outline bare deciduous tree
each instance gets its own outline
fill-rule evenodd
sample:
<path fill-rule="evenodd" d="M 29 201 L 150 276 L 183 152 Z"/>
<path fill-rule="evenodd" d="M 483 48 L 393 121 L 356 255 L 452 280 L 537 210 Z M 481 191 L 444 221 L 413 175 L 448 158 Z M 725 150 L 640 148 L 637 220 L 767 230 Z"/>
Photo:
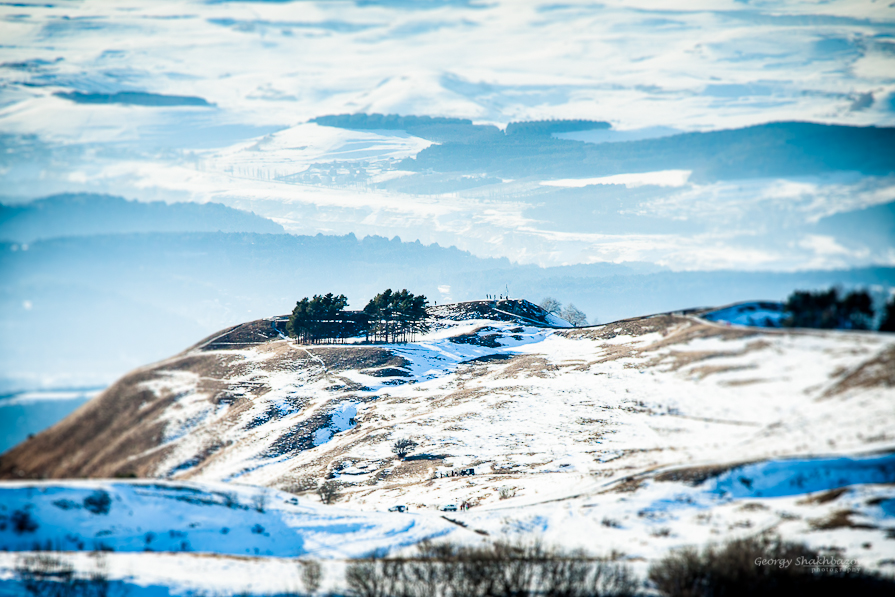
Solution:
<path fill-rule="evenodd" d="M 265 511 L 267 501 L 267 497 L 266 493 L 262 491 L 262 492 L 254 494 L 252 497 L 252 501 L 253 507 L 256 511 L 260 513 L 264 513 Z"/>
<path fill-rule="evenodd" d="M 557 300 L 552 297 L 547 296 L 541 301 L 539 306 L 543 309 L 549 313 L 558 314 L 561 309 L 561 303 Z"/>
<path fill-rule="evenodd" d="M 322 578 L 322 568 L 319 562 L 315 560 L 303 560 L 300 562 L 301 568 L 301 579 L 305 590 L 310 594 L 315 594 L 318 590 L 320 586 Z"/>
<path fill-rule="evenodd" d="M 406 456 L 416 448 L 418 444 L 410 439 L 403 438 L 395 441 L 392 447 L 392 452 L 402 459 L 406 458 Z"/>
<path fill-rule="evenodd" d="M 580 327 L 587 324 L 587 318 L 585 314 L 574 306 L 571 302 L 563 310 L 560 316 L 575 327 Z"/>

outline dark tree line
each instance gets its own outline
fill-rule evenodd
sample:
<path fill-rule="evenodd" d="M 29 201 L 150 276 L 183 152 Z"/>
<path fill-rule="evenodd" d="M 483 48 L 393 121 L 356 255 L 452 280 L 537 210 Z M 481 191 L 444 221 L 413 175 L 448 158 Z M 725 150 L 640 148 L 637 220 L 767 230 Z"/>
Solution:
<path fill-rule="evenodd" d="M 369 319 L 369 325 L 367 335 L 367 340 L 390 342 L 401 342 L 414 339 L 416 333 L 425 332 L 428 328 L 425 320 L 427 302 L 426 297 L 422 295 L 416 296 L 404 289 L 399 292 L 394 292 L 388 289 L 369 300 L 363 311 Z"/>
<path fill-rule="evenodd" d="M 879 330 L 889 332 L 895 332 L 895 296 L 893 296 L 886 304 Z"/>
<path fill-rule="evenodd" d="M 344 310 L 348 303 L 347 298 L 343 295 L 334 296 L 331 292 L 325 295 L 315 295 L 310 299 L 306 297 L 297 302 L 287 324 L 287 332 L 292 336 L 297 338 L 303 343 L 331 342 L 355 335 L 356 328 L 362 327 L 364 323 Z"/>
<path fill-rule="evenodd" d="M 789 296 L 785 306 L 786 315 L 782 322 L 784 326 L 823 329 L 842 329 L 869 330 L 872 326 L 874 317 L 873 300 L 866 290 L 853 291 L 842 295 L 835 289 L 824 291 L 796 291 Z M 891 313 L 895 307 L 891 300 L 886 310 Z M 882 324 L 886 324 L 886 316 Z"/>
<path fill-rule="evenodd" d="M 363 311 L 345 311 L 348 301 L 345 295 L 318 295 L 298 301 L 287 323 L 286 332 L 303 343 L 329 343 L 363 335 L 367 341 L 380 342 L 402 342 L 414 339 L 416 334 L 427 330 L 426 315 L 427 300 L 425 296 L 412 294 L 405 289 L 397 292 L 387 289 L 370 300 Z"/>

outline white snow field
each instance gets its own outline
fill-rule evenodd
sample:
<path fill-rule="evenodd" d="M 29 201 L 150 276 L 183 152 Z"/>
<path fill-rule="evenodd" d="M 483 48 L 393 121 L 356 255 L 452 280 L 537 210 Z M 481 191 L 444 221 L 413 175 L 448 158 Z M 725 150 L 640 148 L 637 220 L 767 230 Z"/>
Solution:
<path fill-rule="evenodd" d="M 328 559 L 327 582 L 338 589 L 344 560 L 381 550 L 396 553 L 427 537 L 463 542 L 531 539 L 625 559 L 639 573 L 672 548 L 771 532 L 890 574 L 895 567 L 895 416 L 892 371 L 895 338 L 892 334 L 729 327 L 688 315 L 662 315 L 585 328 L 544 328 L 519 320 L 464 319 L 447 306 L 437 308 L 430 332 L 405 345 L 296 345 L 284 339 L 224 350 L 210 342 L 145 369 L 116 392 L 117 400 L 140 400 L 149 416 L 141 425 L 165 430 L 158 446 L 106 456 L 108 472 L 145 461 L 149 475 L 164 481 L 24 481 L 2 484 L 0 548 L 16 550 L 47 541 L 63 549 L 109 548 L 110 574 L 139 586 L 166 585 L 172 590 L 287 591 L 297 565 L 278 558 L 312 557 Z M 311 488 L 326 479 L 339 484 L 341 495 L 335 506 L 323 506 Z M 260 557 L 257 570 L 293 570 L 259 581 L 245 579 L 255 560 L 232 560 L 236 556 Z M 419 444 L 404 460 L 390 452 L 394 440 L 408 438 Z M 143 551 L 184 552 L 163 582 L 161 569 L 172 557 Z M 194 562 L 204 574 L 189 576 L 183 562 Z M 444 514 L 442 507 L 466 503 L 471 508 Z M 109 496 L 107 513 L 95 513 L 104 493 Z M 389 506 L 407 505 L 408 514 L 387 513 Z M 37 528 L 23 530 L 22 511 Z M 13 555 L 0 560 L 12 567 Z"/>
<path fill-rule="evenodd" d="M 414 517 L 403 514 L 365 513 L 325 506 L 270 489 L 218 483 L 191 483 L 160 481 L 71 481 L 64 484 L 7 483 L 0 488 L 4 527 L 0 534 L 5 549 L 20 551 L 47 545 L 59 551 L 198 552 L 237 556 L 258 556 L 334 558 L 359 557 L 378 550 L 392 550 L 447 533 L 452 525 L 441 519 Z M 14 512 L 27 512 L 37 527 L 31 531 L 16 530 Z"/>

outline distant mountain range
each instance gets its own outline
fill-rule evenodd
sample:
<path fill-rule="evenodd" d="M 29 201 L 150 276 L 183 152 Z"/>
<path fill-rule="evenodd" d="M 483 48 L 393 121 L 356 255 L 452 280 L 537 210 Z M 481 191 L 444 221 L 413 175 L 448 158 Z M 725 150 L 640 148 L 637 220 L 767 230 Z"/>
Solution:
<path fill-rule="evenodd" d="M 895 267 L 785 273 L 751 272 L 673 272 L 640 265 L 597 264 L 550 268 L 515 265 L 504 259 L 481 259 L 457 249 L 371 237 L 203 232 L 199 233 L 148 233 L 70 237 L 33 241 L 26 250 L 15 243 L 0 244 L 0 270 L 5 281 L 0 295 L 1 389 L 104 384 L 124 371 L 165 356 L 178 347 L 188 345 L 214 330 L 247 319 L 288 313 L 299 298 L 325 292 L 345 293 L 354 308 L 385 288 L 407 288 L 439 303 L 505 293 L 537 302 L 549 294 L 564 303 L 572 302 L 593 320 L 608 321 L 630 316 L 753 299 L 781 300 L 796 288 L 820 288 L 834 285 L 895 287 Z"/>
<path fill-rule="evenodd" d="M 403 161 L 399 168 L 419 172 L 458 172 L 513 177 L 582 177 L 676 169 L 692 170 L 696 179 L 707 180 L 737 179 L 776 176 L 802 176 L 834 171 L 854 171 L 866 174 L 883 174 L 895 171 L 895 128 L 832 125 L 806 122 L 776 122 L 736 129 L 688 133 L 634 141 L 594 144 L 553 137 L 558 133 L 610 128 L 608 123 L 596 121 L 546 121 L 510 123 L 504 132 L 491 125 L 475 125 L 465 120 L 372 114 L 322 116 L 313 120 L 317 124 L 356 130 L 381 129 L 399 129 L 438 143 Z"/>
<path fill-rule="evenodd" d="M 546 268 L 514 264 L 506 259 L 484 259 L 457 249 L 372 236 L 298 236 L 283 234 L 280 226 L 259 216 L 214 204 L 141 203 L 108 196 L 62 195 L 22 205 L 2 206 L 0 260 L 0 392 L 43 387 L 81 387 L 103 385 L 128 370 L 164 356 L 220 328 L 251 319 L 288 313 L 299 298 L 325 292 L 345 293 L 354 308 L 386 288 L 406 288 L 439 303 L 505 294 L 538 302 L 547 295 L 583 310 L 590 320 L 606 321 L 697 306 L 721 305 L 744 300 L 782 300 L 795 289 L 825 288 L 838 283 L 848 287 L 874 287 L 880 297 L 895 284 L 895 268 L 887 267 L 783 273 L 722 271 L 675 272 L 645 263 L 598 263 Z M 858 228 L 871 215 L 879 242 L 885 242 L 887 207 L 831 217 L 820 224 Z"/>
<path fill-rule="evenodd" d="M 268 219 L 219 204 L 177 203 L 129 201 L 120 197 L 92 194 L 60 194 L 23 204 L 7 205 L 0 204 L 0 239 L 21 242 L 30 242 L 41 238 L 146 232 L 196 232 L 200 231 L 282 233 L 284 228 Z"/>

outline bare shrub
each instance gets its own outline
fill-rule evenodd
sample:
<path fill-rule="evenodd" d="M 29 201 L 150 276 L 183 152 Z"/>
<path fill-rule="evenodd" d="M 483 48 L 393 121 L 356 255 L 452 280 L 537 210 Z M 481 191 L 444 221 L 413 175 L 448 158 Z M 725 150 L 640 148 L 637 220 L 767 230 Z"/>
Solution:
<path fill-rule="evenodd" d="M 618 520 L 606 517 L 604 517 L 601 521 L 602 526 L 609 528 L 621 528 L 621 524 Z"/>
<path fill-rule="evenodd" d="M 516 495 L 516 489 L 512 487 L 508 486 L 501 486 L 498 489 L 499 500 L 500 498 L 502 500 L 511 498 Z"/>
<path fill-rule="evenodd" d="M 609 560 L 591 557 L 581 552 L 568 553 L 534 544 L 529 545 L 498 543 L 480 547 L 462 547 L 449 544 L 422 543 L 419 547 L 419 556 L 411 558 L 362 560 L 349 565 L 345 578 L 353 597 L 588 597 L 633 595 L 640 585 L 626 566 Z"/>
<path fill-rule="evenodd" d="M 92 554 L 95 560 L 95 568 L 86 575 L 79 576 L 75 574 L 74 567 L 66 560 L 50 553 L 37 553 L 22 556 L 16 560 L 15 574 L 18 581 L 27 594 L 37 597 L 111 597 L 113 585 L 108 579 L 105 560 L 102 554 Z M 122 590 L 117 594 L 123 594 Z"/>
<path fill-rule="evenodd" d="M 798 564 L 800 557 L 802 562 L 816 560 L 821 557 L 819 553 L 800 543 L 782 541 L 779 537 L 764 537 L 733 540 L 723 545 L 708 545 L 701 552 L 692 548 L 677 549 L 651 566 L 647 577 L 662 594 L 671 597 L 744 597 L 752 595 L 775 597 L 803 594 L 819 597 L 827 595 L 895 595 L 895 579 L 865 572 L 855 568 L 815 567 Z"/>
<path fill-rule="evenodd" d="M 266 508 L 267 500 L 267 495 L 265 491 L 261 491 L 252 495 L 252 500 L 253 508 L 259 513 L 264 513 Z"/>
<path fill-rule="evenodd" d="M 10 521 L 12 524 L 13 531 L 17 534 L 29 533 L 34 532 L 39 528 L 39 525 L 28 510 L 14 510 L 10 516 Z"/>
<path fill-rule="evenodd" d="M 320 563 L 315 560 L 302 560 L 300 563 L 301 568 L 300 572 L 302 584 L 306 592 L 314 595 L 318 590 L 322 580 L 322 568 Z"/>
<path fill-rule="evenodd" d="M 340 484 L 334 481 L 326 481 L 317 488 L 317 494 L 323 504 L 331 504 L 338 500 L 341 496 L 341 491 Z"/>
<path fill-rule="evenodd" d="M 403 438 L 395 441 L 392 447 L 391 451 L 400 458 L 403 459 L 419 445 L 411 439 Z"/>
<path fill-rule="evenodd" d="M 83 504 L 84 508 L 94 514 L 101 515 L 108 514 L 110 510 L 112 501 L 110 496 L 105 490 L 97 490 L 83 500 Z"/>
<path fill-rule="evenodd" d="M 318 481 L 315 477 L 309 476 L 303 476 L 283 488 L 284 491 L 295 494 L 300 494 L 316 490 L 318 485 Z"/>

